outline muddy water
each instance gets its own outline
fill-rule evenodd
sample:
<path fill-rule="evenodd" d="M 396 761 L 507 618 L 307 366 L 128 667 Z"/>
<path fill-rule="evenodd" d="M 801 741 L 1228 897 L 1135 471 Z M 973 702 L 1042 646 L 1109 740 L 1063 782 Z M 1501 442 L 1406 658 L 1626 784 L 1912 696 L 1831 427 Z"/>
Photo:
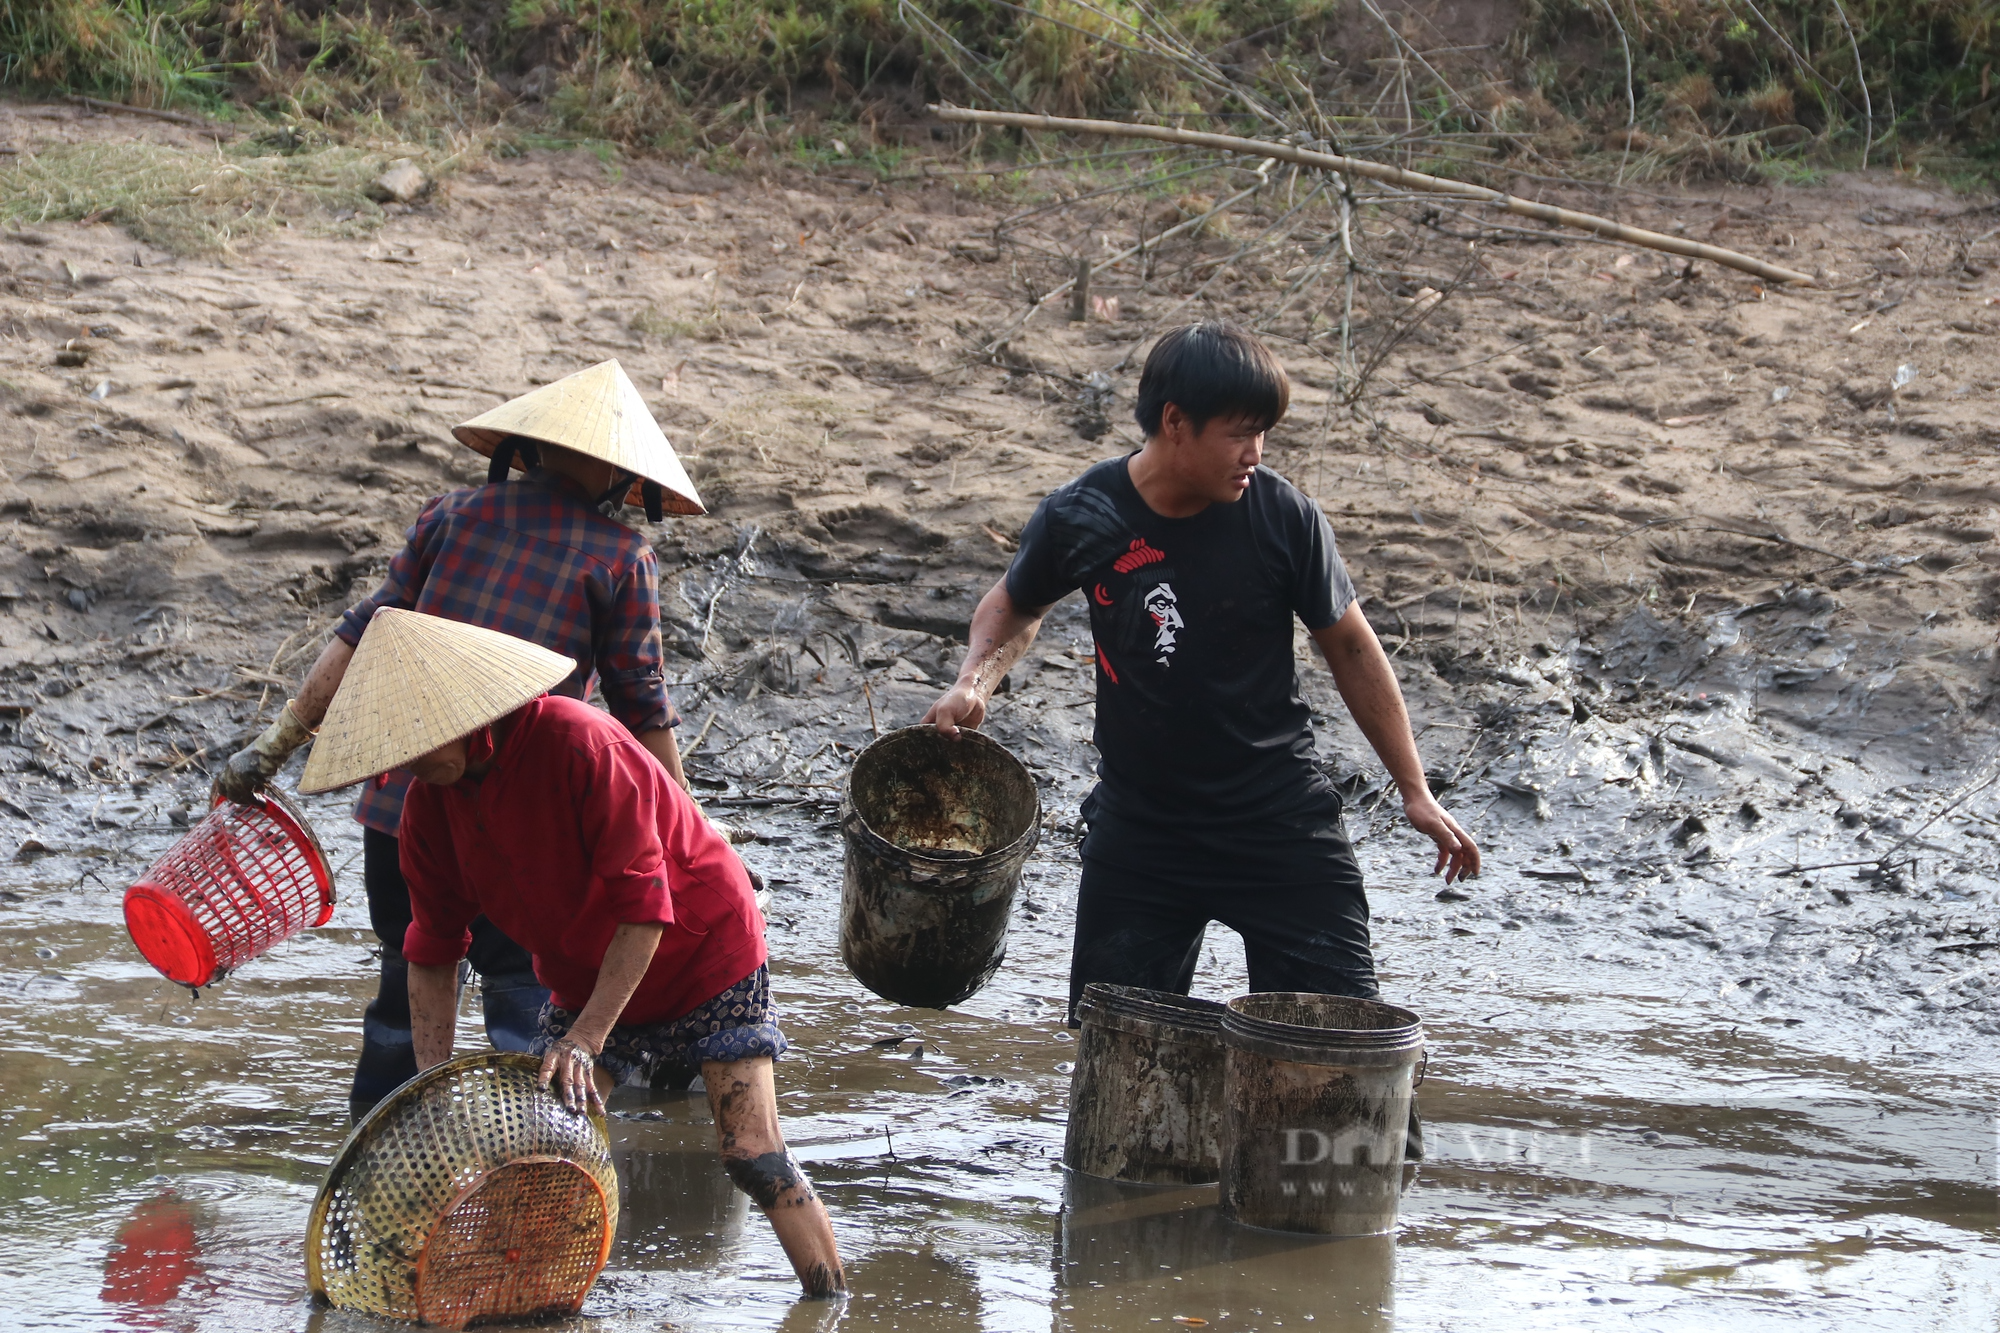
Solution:
<path fill-rule="evenodd" d="M 1232 1329 L 1989 1328 L 2000 1314 L 2000 1220 L 1995 1211 L 1991 1064 L 1914 1053 L 1832 1022 L 1766 1023 L 1671 961 L 1641 966 L 1589 935 L 1555 948 L 1534 929 L 1444 925 L 1405 835 L 1359 820 L 1389 996 L 1424 1012 L 1434 1041 L 1424 1106 L 1432 1144 L 1395 1239 L 1328 1241 L 1247 1232 L 1219 1219 L 1212 1189 L 1134 1189 L 1065 1180 L 1058 1163 L 1073 1041 L 1060 1022 L 1075 850 L 1053 833 L 1031 866 L 1006 965 L 988 990 L 951 1014 L 896 1009 L 860 991 L 837 961 L 838 836 L 827 812 L 808 807 L 755 819 L 766 839 L 745 852 L 773 883 L 774 979 L 795 1053 L 780 1068 L 788 1135 L 830 1202 L 855 1291 L 844 1307 L 804 1305 L 768 1229 L 718 1171 L 700 1098 L 620 1094 L 613 1129 L 626 1206 L 617 1247 L 580 1325 L 593 1328 L 1015 1330 L 1171 1327 L 1177 1315 Z M 333 922 L 194 999 L 149 972 L 118 926 L 118 890 L 171 835 L 159 800 L 118 829 L 80 827 L 56 855 L 6 867 L 0 914 L 0 1195 L 9 1223 L 0 1256 L 0 1326 L 85 1330 L 364 1329 L 369 1322 L 308 1307 L 300 1245 L 307 1207 L 343 1128 L 346 1082 L 371 968 L 355 837 L 338 801 L 311 806 L 346 894 Z M 1199 988 L 1224 996 L 1242 979 L 1240 954 L 1219 930 Z M 1532 928 L 1537 883 L 1493 882 Z M 1500 843 L 1539 835 L 1530 814 L 1488 819 Z M 1073 809 L 1074 782 L 1047 793 L 1052 809 Z"/>

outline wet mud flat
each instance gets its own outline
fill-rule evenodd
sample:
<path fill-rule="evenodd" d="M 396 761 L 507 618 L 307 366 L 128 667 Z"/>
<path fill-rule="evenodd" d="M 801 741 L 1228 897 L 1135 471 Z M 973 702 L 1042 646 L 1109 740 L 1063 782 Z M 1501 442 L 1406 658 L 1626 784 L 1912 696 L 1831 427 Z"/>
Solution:
<path fill-rule="evenodd" d="M 1979 207 L 1884 177 L 1619 205 L 1642 226 L 1680 216 L 1740 247 L 1797 250 L 1827 285 L 1784 293 L 1558 240 L 1502 239 L 1429 326 L 1383 360 L 1377 395 L 1343 413 L 1323 348 L 1283 347 L 1299 390 L 1267 460 L 1323 504 L 1404 684 L 1437 785 L 1489 852 L 1486 877 L 1443 898 L 1318 665 L 1300 658 L 1369 882 L 1385 994 L 1427 1020 L 1429 1147 L 1394 1244 L 1279 1239 L 1222 1225 L 1209 1192 L 1068 1188 L 1058 1168 L 1074 1039 L 1061 1027 L 1094 667 L 1080 607 L 1059 608 L 987 728 L 1035 771 L 1045 819 L 994 983 L 950 1013 L 894 1008 L 858 988 L 837 957 L 838 784 L 874 734 L 915 721 L 955 671 L 966 620 L 1041 493 L 1124 446 L 1138 350 L 1186 294 L 1102 276 L 1123 322 L 1030 324 L 996 364 L 964 355 L 1021 308 L 1001 219 L 1016 207 L 933 180 L 879 188 L 793 177 L 729 179 L 638 161 L 616 180 L 589 155 L 537 153 L 471 173 L 359 241 L 285 234 L 236 256 L 178 259 L 98 224 L 0 238 L 0 1020 L 1 1309 L 58 1329 L 367 1328 L 305 1306 L 300 1242 L 311 1197 L 345 1127 L 345 1093 L 374 969 L 354 826 L 337 798 L 309 803 L 340 881 L 335 919 L 193 1000 L 146 968 L 119 924 L 118 895 L 203 807 L 208 769 L 274 713 L 348 601 L 372 586 L 421 500 L 480 475 L 447 427 L 533 384 L 615 354 L 641 384 L 715 512 L 658 529 L 672 683 L 699 792 L 772 887 L 773 982 L 795 1050 L 779 1072 L 788 1135 L 829 1199 L 857 1293 L 842 1312 L 798 1305 L 783 1256 L 714 1163 L 701 1099 L 621 1097 L 615 1129 L 627 1220 L 581 1328 L 1086 1329 L 1202 1317 L 1218 1328 L 1979 1327 L 1995 1321 L 1995 1027 L 1993 665 L 2000 494 L 1991 481 L 1995 273 Z M 1239 950 L 1218 931 L 1198 991 L 1227 997 L 1243 980 Z M 60 112 L 30 124 L 2 106 L 9 135 L 129 133 Z M 1256 319 L 1264 295 L 1253 282 L 1214 291 L 1208 308 Z"/>
<path fill-rule="evenodd" d="M 1965 725 L 1936 726 L 1932 693 L 1880 679 L 1909 644 L 1825 636 L 1835 609 L 1805 596 L 1714 626 L 1636 611 L 1559 642 L 1560 621 L 1540 624 L 1519 657 L 1416 668 L 1399 655 L 1429 760 L 1490 852 L 1486 877 L 1441 900 L 1421 846 L 1395 822 L 1319 668 L 1306 676 L 1369 879 L 1385 996 L 1424 1015 L 1433 1049 L 1422 1099 L 1431 1141 L 1395 1239 L 1327 1242 L 1252 1232 L 1221 1220 L 1212 1189 L 1142 1189 L 1066 1179 L 1059 1166 L 1074 1040 L 1062 1025 L 1079 801 L 1089 782 L 1087 632 L 1079 610 L 1058 610 L 988 725 L 1036 773 L 1046 814 L 999 974 L 980 996 L 946 1013 L 898 1008 L 865 993 L 839 964 L 837 790 L 846 762 L 876 731 L 915 719 L 957 660 L 949 639 L 855 615 L 879 589 L 811 584 L 770 556 L 746 571 L 750 542 L 715 622 L 730 664 L 683 693 L 703 796 L 770 884 L 774 984 L 795 1049 L 779 1071 L 788 1135 L 832 1206 L 856 1293 L 840 1311 L 798 1304 L 781 1252 L 716 1165 L 700 1098 L 621 1093 L 613 1126 L 626 1209 L 612 1263 L 576 1327 L 1016 1329 L 1124 1327 L 1188 1314 L 1230 1328 L 1662 1327 L 1971 1327 L 2000 1313 L 2000 1216 L 1994 1201 L 1987 810 L 1977 794 L 1990 741 Z M 5 866 L 0 945 L 17 981 L 4 991 L 0 1186 L 17 1221 L 0 1298 L 50 1328 L 367 1328 L 305 1304 L 298 1246 L 310 1197 L 344 1130 L 345 1085 L 373 970 L 354 828 L 337 798 L 310 803 L 344 894 L 334 920 L 193 999 L 146 968 L 118 924 L 119 891 L 177 832 L 172 813 L 199 800 L 202 778 L 186 772 L 100 802 L 13 778 L 47 849 Z M 1217 998 L 1242 985 L 1241 951 L 1218 929 L 1196 990 Z M 1818 678 L 1772 684 L 1830 641 L 1846 658 Z"/>

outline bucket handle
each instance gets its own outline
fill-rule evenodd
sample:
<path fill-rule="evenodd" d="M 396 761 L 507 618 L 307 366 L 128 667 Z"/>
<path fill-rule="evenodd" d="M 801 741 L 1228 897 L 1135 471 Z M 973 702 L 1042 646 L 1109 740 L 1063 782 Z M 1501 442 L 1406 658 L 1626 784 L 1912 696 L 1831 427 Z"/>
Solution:
<path fill-rule="evenodd" d="M 1419 1068 L 1415 1075 L 1412 1086 L 1412 1092 L 1423 1085 L 1427 1071 L 1428 1061 L 1428 1048 L 1426 1047 L 1421 1053 Z"/>

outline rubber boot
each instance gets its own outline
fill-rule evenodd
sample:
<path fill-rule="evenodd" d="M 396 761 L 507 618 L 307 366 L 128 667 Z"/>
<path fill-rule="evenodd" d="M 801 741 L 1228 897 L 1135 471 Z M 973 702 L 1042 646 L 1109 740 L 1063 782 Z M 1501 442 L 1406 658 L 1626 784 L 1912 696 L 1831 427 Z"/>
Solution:
<path fill-rule="evenodd" d="M 350 1116 L 358 1121 L 381 1099 L 417 1074 L 408 997 L 408 965 L 399 949 L 383 946 L 378 993 L 364 1013 L 362 1049 L 350 1093 Z"/>

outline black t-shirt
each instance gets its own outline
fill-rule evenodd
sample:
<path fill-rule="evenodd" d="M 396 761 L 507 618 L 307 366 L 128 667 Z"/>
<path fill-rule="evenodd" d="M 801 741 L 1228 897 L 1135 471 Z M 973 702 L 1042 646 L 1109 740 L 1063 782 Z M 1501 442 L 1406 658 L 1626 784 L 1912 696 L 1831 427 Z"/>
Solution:
<path fill-rule="evenodd" d="M 1246 869 L 1256 862 L 1294 864 L 1323 850 L 1326 838 L 1313 836 L 1338 819 L 1339 798 L 1317 765 L 1310 711 L 1302 698 L 1294 654 L 1294 616 L 1312 632 L 1336 623 L 1356 598 L 1327 521 L 1315 504 L 1275 472 L 1259 467 L 1243 497 L 1176 520 L 1151 511 L 1130 481 L 1127 458 L 1102 462 L 1045 498 L 1025 528 L 1006 583 L 1019 607 L 1047 607 L 1074 589 L 1086 592 L 1097 650 L 1095 735 L 1101 783 L 1083 809 L 1092 831 L 1084 853 L 1137 869 L 1171 868 L 1189 857 Z"/>

